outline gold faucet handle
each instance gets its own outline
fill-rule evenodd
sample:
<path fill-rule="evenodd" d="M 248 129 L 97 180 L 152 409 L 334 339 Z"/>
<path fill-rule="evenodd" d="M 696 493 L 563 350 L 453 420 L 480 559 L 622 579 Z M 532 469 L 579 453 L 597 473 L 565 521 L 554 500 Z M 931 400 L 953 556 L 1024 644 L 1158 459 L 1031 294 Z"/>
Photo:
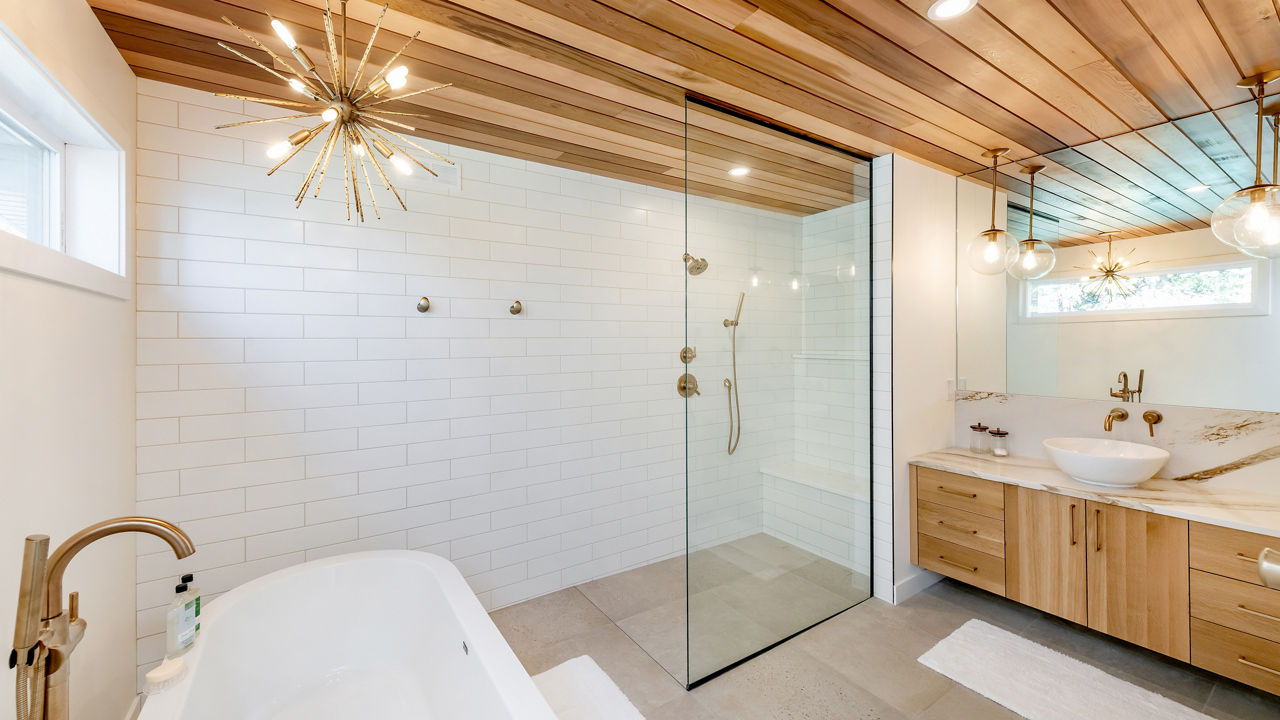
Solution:
<path fill-rule="evenodd" d="M 80 617 L 79 612 L 79 595 L 78 590 L 69 594 L 69 620 L 74 623 Z"/>
<path fill-rule="evenodd" d="M 1161 412 L 1154 410 L 1148 410 L 1143 413 L 1142 418 L 1148 425 L 1150 437 L 1154 437 L 1154 426 L 1162 421 L 1163 418 Z"/>

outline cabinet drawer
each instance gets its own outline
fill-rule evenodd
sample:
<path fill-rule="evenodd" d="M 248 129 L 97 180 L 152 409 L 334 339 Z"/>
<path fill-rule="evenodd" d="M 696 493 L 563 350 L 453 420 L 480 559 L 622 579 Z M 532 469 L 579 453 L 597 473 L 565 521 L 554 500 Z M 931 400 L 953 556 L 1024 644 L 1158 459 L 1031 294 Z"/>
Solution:
<path fill-rule="evenodd" d="M 918 536 L 919 566 L 1003 596 L 1005 587 L 1004 576 L 1004 559 L 923 534 Z"/>
<path fill-rule="evenodd" d="M 917 467 L 918 499 L 936 504 L 959 509 L 989 517 L 1003 519 L 1004 499 L 1003 484 L 987 480 L 921 467 Z"/>
<path fill-rule="evenodd" d="M 1191 616 L 1279 643 L 1280 643 L 1280 590 L 1275 590 L 1199 571 L 1191 571 Z"/>
<path fill-rule="evenodd" d="M 1269 547 L 1280 550 L 1280 538 L 1245 532 L 1222 527 L 1192 522 L 1190 526 L 1189 544 L 1190 548 L 1190 566 L 1195 569 L 1232 578 L 1257 585 L 1263 585 L 1258 570 L 1257 558 L 1264 548 Z"/>
<path fill-rule="evenodd" d="M 944 540 L 994 556 L 1005 557 L 1005 533 L 1003 520 L 921 500 L 917 507 L 917 520 L 920 533 Z"/>
<path fill-rule="evenodd" d="M 1274 694 L 1280 694 L 1280 645 L 1239 631 L 1217 625 L 1194 617 L 1191 622 L 1191 661 L 1193 665 L 1231 678 Z"/>

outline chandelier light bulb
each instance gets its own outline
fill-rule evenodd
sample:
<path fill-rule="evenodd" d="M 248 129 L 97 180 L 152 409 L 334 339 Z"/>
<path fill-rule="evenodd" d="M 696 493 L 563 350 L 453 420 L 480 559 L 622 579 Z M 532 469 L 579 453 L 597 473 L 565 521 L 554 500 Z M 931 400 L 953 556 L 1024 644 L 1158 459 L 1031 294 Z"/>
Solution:
<path fill-rule="evenodd" d="M 321 114 L 321 119 L 326 123 L 334 121 L 338 116 L 338 111 L 332 108 L 326 108 Z"/>
<path fill-rule="evenodd" d="M 363 143 L 359 143 L 354 145 L 353 151 L 355 155 L 361 158 L 365 157 L 366 153 L 365 147 Z"/>
<path fill-rule="evenodd" d="M 412 166 L 405 158 L 398 154 L 394 154 L 389 159 L 391 163 L 400 174 L 408 176 L 412 174 Z"/>
<path fill-rule="evenodd" d="M 291 88 L 300 94 L 307 95 L 311 94 L 303 83 L 296 78 L 289 79 L 289 84 Z"/>
<path fill-rule="evenodd" d="M 270 159 L 277 159 L 282 157 L 290 151 L 293 145 L 287 140 L 283 140 L 268 147 L 266 154 Z"/>
<path fill-rule="evenodd" d="M 405 65 L 400 65 L 388 72 L 386 76 L 386 80 L 389 86 L 393 89 L 400 89 L 407 83 L 408 69 Z"/>
<path fill-rule="evenodd" d="M 271 26 L 281 40 L 292 50 L 298 47 L 291 33 L 285 25 L 277 19 L 271 19 Z"/>

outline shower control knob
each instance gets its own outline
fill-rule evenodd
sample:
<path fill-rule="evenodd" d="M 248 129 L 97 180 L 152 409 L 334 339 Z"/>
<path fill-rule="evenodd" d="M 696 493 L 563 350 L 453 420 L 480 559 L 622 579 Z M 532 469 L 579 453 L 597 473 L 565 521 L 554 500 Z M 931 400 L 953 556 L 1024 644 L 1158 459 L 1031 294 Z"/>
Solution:
<path fill-rule="evenodd" d="M 680 359 L 686 365 L 696 358 L 696 348 L 690 347 L 684 347 L 680 352 Z"/>
<path fill-rule="evenodd" d="M 685 398 L 701 394 L 698 388 L 698 383 L 696 377 L 691 374 L 685 373 L 678 378 L 677 383 L 677 390 L 680 395 Z"/>

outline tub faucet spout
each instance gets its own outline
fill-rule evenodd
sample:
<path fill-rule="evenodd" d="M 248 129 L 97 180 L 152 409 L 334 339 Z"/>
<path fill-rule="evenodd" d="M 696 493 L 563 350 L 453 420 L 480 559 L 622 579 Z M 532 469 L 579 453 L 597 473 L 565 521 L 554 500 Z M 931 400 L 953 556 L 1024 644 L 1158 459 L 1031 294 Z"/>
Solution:
<path fill-rule="evenodd" d="M 71 654 L 84 635 L 86 623 L 79 615 L 78 593 L 71 593 L 69 610 L 64 611 L 62 594 L 63 576 L 72 558 L 87 546 L 104 537 L 125 532 L 139 532 L 154 535 L 165 541 L 179 559 L 192 555 L 196 549 L 189 537 L 176 525 L 160 519 L 145 517 L 122 517 L 99 522 L 76 533 L 48 555 L 48 536 L 32 535 L 26 539 L 13 652 L 11 663 L 19 666 L 19 720 L 68 720 L 70 712 L 69 678 Z"/>

